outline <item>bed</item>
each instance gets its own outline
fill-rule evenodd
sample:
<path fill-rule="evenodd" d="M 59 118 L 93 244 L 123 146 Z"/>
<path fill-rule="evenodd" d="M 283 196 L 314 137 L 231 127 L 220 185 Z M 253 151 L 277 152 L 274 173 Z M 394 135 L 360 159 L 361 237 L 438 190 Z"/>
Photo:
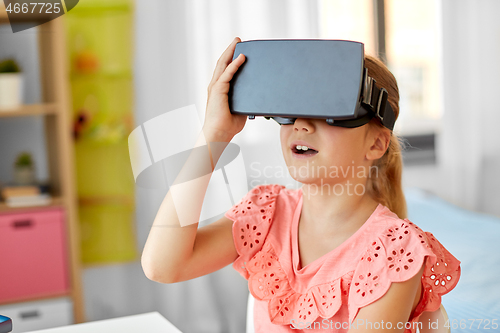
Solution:
<path fill-rule="evenodd" d="M 462 274 L 459 282 L 455 289 L 443 297 L 443 304 L 449 316 L 452 332 L 500 332 L 500 218 L 463 209 L 451 204 L 436 196 L 418 188 L 406 188 L 405 192 L 408 206 L 408 218 L 425 231 L 433 233 L 437 238 L 461 263 Z"/>

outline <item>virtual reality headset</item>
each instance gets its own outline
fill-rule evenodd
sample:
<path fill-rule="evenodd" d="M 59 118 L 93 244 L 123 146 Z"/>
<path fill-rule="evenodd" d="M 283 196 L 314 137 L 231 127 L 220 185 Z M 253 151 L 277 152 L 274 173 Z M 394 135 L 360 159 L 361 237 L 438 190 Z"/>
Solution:
<path fill-rule="evenodd" d="M 233 57 L 233 61 L 241 52 L 247 58 L 231 80 L 229 95 L 229 106 L 232 113 L 247 115 L 251 120 L 258 116 L 263 116 L 268 119 L 272 118 L 281 125 L 293 124 L 297 118 L 308 118 L 325 119 L 329 125 L 352 128 L 364 125 L 376 116 L 387 129 L 393 130 L 396 115 L 387 101 L 388 93 L 384 88 L 377 87 L 376 82 L 364 66 L 364 43 L 341 40 L 252 40 L 237 43 Z"/>

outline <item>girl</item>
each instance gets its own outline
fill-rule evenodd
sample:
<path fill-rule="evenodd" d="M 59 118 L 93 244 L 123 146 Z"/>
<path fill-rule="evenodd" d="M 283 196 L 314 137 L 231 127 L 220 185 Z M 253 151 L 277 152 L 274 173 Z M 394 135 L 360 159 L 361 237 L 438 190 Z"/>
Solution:
<path fill-rule="evenodd" d="M 424 312 L 438 313 L 442 296 L 456 286 L 460 272 L 459 262 L 430 233 L 424 232 L 406 218 L 406 205 L 401 183 L 402 164 L 398 139 L 390 130 L 382 126 L 375 118 L 365 125 L 355 128 L 329 126 L 324 119 L 299 119 L 291 125 L 282 125 L 280 135 L 283 154 L 292 177 L 304 185 L 298 190 L 291 190 L 279 185 L 264 185 L 254 188 L 220 220 L 200 229 L 188 220 L 197 221 L 209 178 L 201 177 L 185 191 L 168 192 L 157 214 L 142 255 L 142 266 L 149 279 L 165 283 L 180 282 L 210 273 L 232 263 L 234 268 L 248 280 L 250 292 L 255 297 L 254 318 L 256 332 L 290 332 L 302 329 L 307 332 L 415 332 Z M 235 45 L 242 40 L 237 37 L 220 57 L 208 88 L 208 100 L 203 132 L 198 143 L 228 143 L 244 126 L 247 116 L 231 114 L 228 105 L 229 81 L 245 60 L 244 54 L 232 61 Z M 396 81 L 383 63 L 373 57 L 365 57 L 365 66 L 378 85 L 388 91 L 388 100 L 397 117 L 399 96 Z M 203 167 L 212 170 L 221 154 L 214 151 L 205 156 L 191 154 L 178 179 L 204 174 Z M 331 173 L 332 167 L 344 171 Z"/>

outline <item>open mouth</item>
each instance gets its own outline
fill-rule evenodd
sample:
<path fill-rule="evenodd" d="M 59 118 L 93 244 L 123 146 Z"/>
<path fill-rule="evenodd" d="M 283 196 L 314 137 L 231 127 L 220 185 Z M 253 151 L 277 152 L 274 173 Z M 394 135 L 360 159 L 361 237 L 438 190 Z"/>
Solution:
<path fill-rule="evenodd" d="M 294 154 L 303 155 L 314 155 L 318 153 L 318 151 L 309 147 L 300 145 L 296 145 L 292 147 L 292 151 Z"/>

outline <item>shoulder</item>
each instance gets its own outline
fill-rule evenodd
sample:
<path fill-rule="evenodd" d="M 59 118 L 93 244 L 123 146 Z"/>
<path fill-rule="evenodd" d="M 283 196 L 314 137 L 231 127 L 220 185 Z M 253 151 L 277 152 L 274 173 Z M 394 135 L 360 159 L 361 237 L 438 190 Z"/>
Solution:
<path fill-rule="evenodd" d="M 360 308 L 374 302 L 384 296 L 394 282 L 405 282 L 420 274 L 422 275 L 422 286 L 424 290 L 421 302 L 427 304 L 420 304 L 420 312 L 436 310 L 440 305 L 441 297 L 455 287 L 460 275 L 460 262 L 452 255 L 444 247 L 431 233 L 425 232 L 408 219 L 400 219 L 385 206 L 380 213 L 374 227 L 366 241 L 366 249 L 359 259 L 352 281 L 349 304 L 351 317 Z M 417 310 L 415 315 L 419 315 Z"/>

